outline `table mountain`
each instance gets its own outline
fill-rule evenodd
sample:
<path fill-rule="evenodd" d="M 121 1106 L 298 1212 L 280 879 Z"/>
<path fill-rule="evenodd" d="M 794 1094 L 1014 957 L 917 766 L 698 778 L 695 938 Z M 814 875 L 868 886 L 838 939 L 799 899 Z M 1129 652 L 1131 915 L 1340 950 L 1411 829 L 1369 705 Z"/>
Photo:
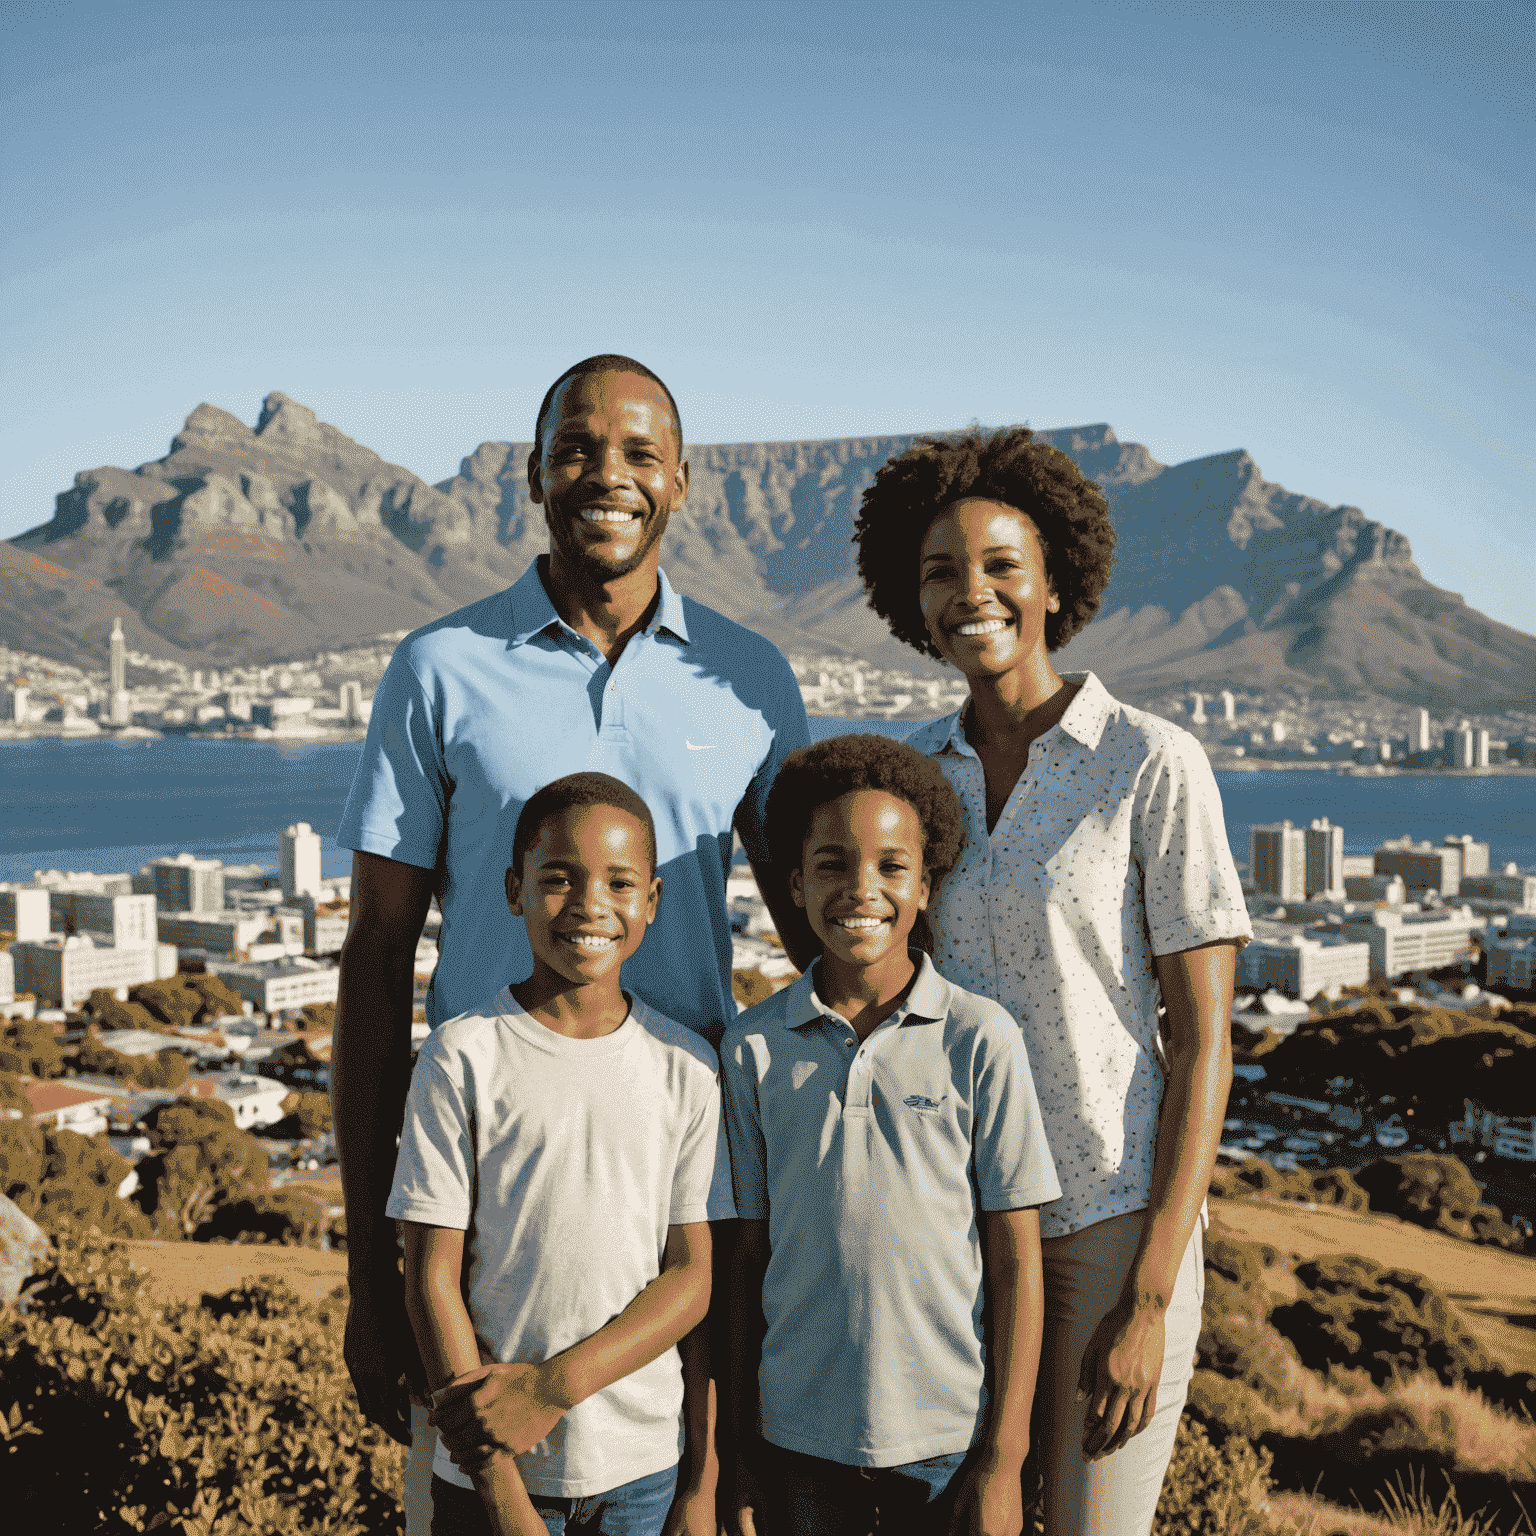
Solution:
<path fill-rule="evenodd" d="M 526 495 L 526 444 L 484 442 L 436 487 L 379 457 L 280 392 L 267 396 L 254 429 L 210 404 L 194 410 L 165 457 L 134 469 L 83 470 L 58 498 L 53 520 L 0 547 L 0 639 L 79 662 L 100 659 L 112 613 L 131 613 L 130 642 L 141 648 L 217 664 L 302 655 L 417 624 L 509 584 L 547 544 L 542 516 Z M 1102 486 L 1114 510 L 1120 549 L 1101 617 L 1063 652 L 1063 665 L 1091 665 L 1127 698 L 1149 698 L 1172 688 L 1293 684 L 1317 692 L 1364 691 L 1436 707 L 1472 710 L 1536 703 L 1536 639 L 1486 618 L 1420 575 L 1406 539 L 1352 507 L 1333 507 L 1269 483 L 1243 450 L 1165 466 L 1103 424 L 1042 433 Z M 849 538 L 860 496 L 880 465 L 912 443 L 910 435 L 690 447 L 691 495 L 666 532 L 663 561 L 676 586 L 795 650 L 860 655 L 878 664 L 935 670 L 893 641 L 862 600 Z"/>

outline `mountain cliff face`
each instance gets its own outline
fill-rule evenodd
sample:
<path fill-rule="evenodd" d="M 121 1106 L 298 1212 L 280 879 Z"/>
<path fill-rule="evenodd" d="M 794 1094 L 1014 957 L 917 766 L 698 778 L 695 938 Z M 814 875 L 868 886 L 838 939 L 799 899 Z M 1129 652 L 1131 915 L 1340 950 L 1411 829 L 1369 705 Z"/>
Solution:
<path fill-rule="evenodd" d="M 112 613 L 132 612 L 136 647 L 221 663 L 297 655 L 416 625 L 509 584 L 547 544 L 541 512 L 527 499 L 526 444 L 483 443 L 436 487 L 359 445 L 283 394 L 268 395 L 254 429 L 213 405 L 198 406 L 163 458 L 131 472 L 110 467 L 80 472 L 47 523 L 0 548 L 0 638 L 77 661 L 101 656 Z M 1350 507 L 1332 507 L 1269 483 L 1242 450 L 1167 467 L 1098 424 L 1043 434 L 1103 487 L 1115 514 L 1120 553 L 1100 617 L 1062 653 L 1062 665 L 1091 666 L 1130 699 L 1184 687 L 1303 685 L 1315 691 L 1359 691 L 1467 710 L 1536 702 L 1536 639 L 1486 619 L 1422 578 L 1405 538 Z M 913 441 L 904 436 L 690 447 L 691 493 L 664 536 L 663 561 L 676 586 L 796 651 L 840 652 L 929 673 L 936 669 L 893 641 L 864 603 L 849 537 L 861 494 L 881 464 Z"/>

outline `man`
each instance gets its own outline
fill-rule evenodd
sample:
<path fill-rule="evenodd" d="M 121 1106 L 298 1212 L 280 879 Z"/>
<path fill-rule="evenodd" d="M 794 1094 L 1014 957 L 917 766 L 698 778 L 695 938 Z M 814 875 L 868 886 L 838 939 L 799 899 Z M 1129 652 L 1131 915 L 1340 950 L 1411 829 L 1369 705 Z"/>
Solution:
<path fill-rule="evenodd" d="M 398 646 L 375 698 L 368 734 L 337 840 L 354 851 L 350 928 L 343 952 L 332 1067 L 335 1124 L 348 1217 L 349 1312 L 344 1355 L 365 1415 L 412 1448 L 406 1508 L 412 1536 L 423 1518 L 410 1490 L 425 1482 L 433 1451 L 423 1409 L 408 1410 L 402 1375 L 421 1385 L 402 1296 L 394 1228 L 384 1215 L 408 1079 L 415 948 L 434 894 L 443 912 L 439 963 L 428 994 L 427 1021 L 435 1026 L 527 974 L 532 964 L 521 922 L 509 913 L 502 886 L 519 810 L 536 789 L 568 772 L 609 772 L 641 793 L 656 820 L 663 891 L 658 918 L 623 982 L 659 1010 L 716 1041 L 734 1015 L 724 883 L 736 829 L 783 934 L 798 934 L 769 864 L 761 827 L 768 788 L 783 756 L 809 739 L 804 709 L 789 665 L 771 643 L 673 591 L 659 568 L 659 540 L 689 486 L 679 415 L 669 390 L 653 372 L 627 357 L 601 354 L 567 369 L 543 399 L 527 469 L 531 499 L 544 509 L 551 549 L 510 588 L 416 631 Z"/>

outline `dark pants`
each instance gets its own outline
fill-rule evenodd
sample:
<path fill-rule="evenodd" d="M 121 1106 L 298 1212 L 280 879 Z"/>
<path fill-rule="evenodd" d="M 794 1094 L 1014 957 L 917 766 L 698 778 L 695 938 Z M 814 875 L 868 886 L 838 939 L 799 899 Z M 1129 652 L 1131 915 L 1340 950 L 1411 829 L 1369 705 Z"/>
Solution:
<path fill-rule="evenodd" d="M 878 1513 L 880 1536 L 946 1536 L 953 1509 L 953 1480 L 967 1457 L 962 1452 L 891 1467 L 873 1468 L 852 1466 L 764 1444 L 762 1463 L 770 1509 L 776 1517 L 775 1528 L 786 1536 L 856 1536 L 873 1531 Z"/>
<path fill-rule="evenodd" d="M 598 1494 L 580 1497 L 552 1497 L 530 1494 L 534 1507 L 552 1536 L 659 1536 L 675 1494 L 677 1469 L 672 1467 Z M 431 1486 L 433 1505 L 431 1536 L 489 1536 L 490 1524 L 479 1494 L 474 1489 L 465 1489 L 434 1475 Z"/>

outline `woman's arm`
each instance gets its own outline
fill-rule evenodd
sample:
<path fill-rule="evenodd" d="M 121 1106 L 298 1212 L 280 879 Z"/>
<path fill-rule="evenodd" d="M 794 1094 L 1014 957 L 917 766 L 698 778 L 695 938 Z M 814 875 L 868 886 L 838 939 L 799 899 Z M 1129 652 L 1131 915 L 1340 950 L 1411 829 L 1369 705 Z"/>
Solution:
<path fill-rule="evenodd" d="M 1083 1358 L 1078 1391 L 1091 1399 L 1082 1448 L 1090 1460 L 1117 1450 L 1152 1421 L 1165 1350 L 1165 1317 L 1183 1258 L 1211 1181 L 1232 1074 L 1230 1026 L 1236 944 L 1225 941 L 1155 958 L 1166 1014 L 1168 1073 L 1158 1124 L 1150 1200 L 1141 1239 L 1119 1299 L 1094 1332 Z"/>
<path fill-rule="evenodd" d="M 404 1221 L 405 1255 L 405 1303 L 430 1388 L 435 1393 L 460 1375 L 479 1367 L 479 1350 L 461 1290 L 464 1232 Z M 486 1510 L 494 1536 L 547 1536 L 547 1526 L 534 1508 L 511 1455 L 497 1455 L 470 1474 Z"/>
<path fill-rule="evenodd" d="M 542 1439 L 571 1407 L 656 1359 L 690 1333 L 705 1318 L 710 1294 L 711 1248 L 708 1222 L 669 1226 L 660 1273 L 618 1315 L 592 1335 L 540 1364 L 491 1363 L 461 1376 L 437 1397 L 432 1419 L 459 1465 L 469 1471 L 483 1458 L 504 1451 L 525 1451 Z"/>

